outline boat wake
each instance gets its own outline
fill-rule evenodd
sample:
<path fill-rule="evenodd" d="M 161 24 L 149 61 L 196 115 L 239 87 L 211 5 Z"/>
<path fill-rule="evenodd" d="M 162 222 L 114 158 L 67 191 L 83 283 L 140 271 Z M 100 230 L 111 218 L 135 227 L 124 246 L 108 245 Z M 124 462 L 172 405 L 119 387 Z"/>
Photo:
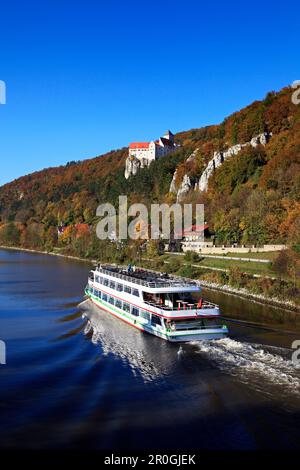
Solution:
<path fill-rule="evenodd" d="M 300 396 L 300 365 L 294 365 L 291 359 L 291 351 L 287 349 L 283 348 L 252 343 L 241 342 L 228 338 L 217 340 L 197 342 L 198 353 L 204 355 L 220 369 L 225 372 L 238 377 L 242 382 L 253 385 L 255 388 L 268 394 L 273 394 L 274 390 L 271 386 L 281 387 L 293 394 Z"/>
<path fill-rule="evenodd" d="M 169 360 L 162 361 L 163 354 L 160 353 L 160 348 L 157 348 L 157 357 L 154 357 L 148 349 L 152 343 L 147 341 L 145 335 L 138 334 L 134 329 L 128 328 L 124 323 L 109 317 L 105 312 L 103 317 L 98 311 L 94 315 L 93 307 L 89 306 L 89 309 L 84 311 L 82 317 L 87 321 L 83 331 L 85 335 L 89 335 L 91 342 L 96 346 L 101 346 L 102 355 L 107 357 L 111 354 L 117 357 L 129 367 L 134 375 L 138 375 L 142 376 L 144 381 L 151 382 L 166 375 L 171 365 Z"/>

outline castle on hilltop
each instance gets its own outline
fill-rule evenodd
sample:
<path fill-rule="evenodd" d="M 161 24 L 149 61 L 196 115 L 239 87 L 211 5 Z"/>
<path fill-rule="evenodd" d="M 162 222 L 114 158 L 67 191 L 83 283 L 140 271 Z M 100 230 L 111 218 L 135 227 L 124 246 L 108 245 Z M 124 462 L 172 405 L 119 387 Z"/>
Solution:
<path fill-rule="evenodd" d="M 164 136 L 154 141 L 148 142 L 136 142 L 130 143 L 129 148 L 129 154 L 126 160 L 125 171 L 125 176 L 126 180 L 130 176 L 136 174 L 139 168 L 143 168 L 150 165 L 151 162 L 160 158 L 176 150 L 180 146 L 174 142 L 174 136 L 169 129 L 164 135 Z"/>

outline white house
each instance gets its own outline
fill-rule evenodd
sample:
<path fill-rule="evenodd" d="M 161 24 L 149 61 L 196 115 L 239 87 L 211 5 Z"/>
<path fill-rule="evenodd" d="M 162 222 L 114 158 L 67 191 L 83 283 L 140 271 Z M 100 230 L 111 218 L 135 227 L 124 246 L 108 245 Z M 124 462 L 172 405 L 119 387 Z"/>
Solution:
<path fill-rule="evenodd" d="M 126 179 L 130 176 L 136 174 L 139 168 L 143 168 L 149 166 L 151 162 L 160 158 L 176 150 L 179 146 L 179 144 L 176 144 L 174 140 L 174 136 L 171 131 L 167 131 L 164 136 L 154 141 L 148 142 L 136 142 L 130 143 L 129 148 L 129 154 L 126 160 L 125 165 L 125 173 L 124 175 Z"/>
<path fill-rule="evenodd" d="M 147 166 L 153 161 L 172 152 L 180 146 L 174 142 L 174 136 L 171 131 L 167 131 L 164 136 L 154 141 L 148 142 L 136 142 L 130 143 L 129 148 L 129 159 L 132 158 L 132 159 L 137 158 L 141 163 L 141 167 Z"/>

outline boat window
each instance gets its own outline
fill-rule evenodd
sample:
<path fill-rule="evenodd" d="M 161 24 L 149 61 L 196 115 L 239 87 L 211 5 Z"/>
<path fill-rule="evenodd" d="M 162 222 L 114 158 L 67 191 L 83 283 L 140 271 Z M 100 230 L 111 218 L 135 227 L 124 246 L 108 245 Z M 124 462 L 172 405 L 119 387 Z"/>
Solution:
<path fill-rule="evenodd" d="M 132 295 L 134 295 L 138 297 L 139 297 L 139 293 L 138 289 L 134 289 L 133 287 L 132 291 Z"/>
<path fill-rule="evenodd" d="M 135 316 L 139 316 L 139 309 L 135 307 L 132 307 L 131 312 L 131 314 Z"/>
<path fill-rule="evenodd" d="M 98 290 L 95 289 L 94 291 L 94 295 L 97 297 L 99 297 L 99 293 Z"/>
<path fill-rule="evenodd" d="M 100 300 L 102 296 L 102 292 L 100 291 L 98 291 L 98 296 Z"/>
<path fill-rule="evenodd" d="M 121 309 L 122 309 L 122 301 L 117 299 L 116 300 L 115 304 L 116 306 L 117 307 Z"/>
<path fill-rule="evenodd" d="M 151 323 L 153 326 L 157 326 L 157 325 L 161 326 L 161 321 L 160 317 L 156 316 L 157 315 L 152 314 L 151 319 Z"/>
<path fill-rule="evenodd" d="M 110 295 L 109 299 L 109 303 L 113 305 L 114 305 L 115 301 L 114 297 L 111 297 Z"/>
<path fill-rule="evenodd" d="M 130 313 L 130 305 L 128 303 L 124 302 L 123 303 L 123 310 L 126 312 Z"/>
<path fill-rule="evenodd" d="M 107 301 L 107 294 L 103 293 L 102 300 Z"/>
<path fill-rule="evenodd" d="M 124 292 L 131 294 L 131 287 L 126 285 L 124 287 Z"/>
<path fill-rule="evenodd" d="M 116 287 L 116 285 L 115 281 L 110 281 L 109 287 L 113 289 L 117 288 Z"/>
<path fill-rule="evenodd" d="M 144 298 L 144 301 L 150 304 L 161 305 L 163 304 L 163 294 L 159 294 L 144 292 L 143 294 Z"/>
<path fill-rule="evenodd" d="M 140 312 L 140 316 L 145 319 L 149 322 L 150 322 L 151 316 L 152 315 L 148 312 L 143 310 Z"/>
<path fill-rule="evenodd" d="M 122 292 L 123 290 L 123 285 L 121 284 L 117 284 L 117 291 Z"/>
<path fill-rule="evenodd" d="M 104 278 L 103 284 L 105 285 L 103 286 L 108 286 L 109 284 L 109 280 L 106 278 Z"/>
<path fill-rule="evenodd" d="M 99 277 L 99 283 L 102 284 L 103 284 L 103 277 Z"/>
<path fill-rule="evenodd" d="M 95 282 L 99 283 L 99 276 L 95 276 Z"/>

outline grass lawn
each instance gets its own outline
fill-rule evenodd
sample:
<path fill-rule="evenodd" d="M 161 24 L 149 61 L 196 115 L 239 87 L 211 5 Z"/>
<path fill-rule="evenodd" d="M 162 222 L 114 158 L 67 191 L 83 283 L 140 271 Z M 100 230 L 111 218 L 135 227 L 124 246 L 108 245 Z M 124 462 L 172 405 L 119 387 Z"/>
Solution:
<path fill-rule="evenodd" d="M 232 266 L 237 267 L 242 271 L 246 273 L 263 275 L 274 276 L 274 272 L 270 269 L 270 265 L 266 263 L 259 263 L 243 261 L 227 260 L 226 259 L 204 258 L 202 262 L 196 263 L 192 263 L 201 266 L 201 265 L 214 268 L 224 269 L 228 269 Z"/>
<path fill-rule="evenodd" d="M 243 272 L 250 274 L 258 274 L 263 276 L 267 276 L 276 277 L 274 273 L 271 269 L 270 264 L 266 263 L 253 262 L 245 261 L 244 262 L 239 260 L 238 261 L 227 259 L 226 258 L 222 259 L 210 258 L 206 257 L 200 262 L 192 262 L 193 265 L 201 267 L 214 268 L 220 269 L 227 270 L 232 266 L 237 267 Z M 181 265 L 187 263 L 184 256 L 179 256 L 171 254 L 162 256 L 165 261 L 170 261 L 175 258 L 179 261 Z"/>
<path fill-rule="evenodd" d="M 220 255 L 225 257 L 226 259 L 226 256 L 231 257 L 244 258 L 263 259 L 267 259 L 272 261 L 279 253 L 279 251 L 274 252 L 256 253 L 229 253 L 225 255 Z M 209 256 L 211 255 L 207 255 L 205 256 Z"/>

